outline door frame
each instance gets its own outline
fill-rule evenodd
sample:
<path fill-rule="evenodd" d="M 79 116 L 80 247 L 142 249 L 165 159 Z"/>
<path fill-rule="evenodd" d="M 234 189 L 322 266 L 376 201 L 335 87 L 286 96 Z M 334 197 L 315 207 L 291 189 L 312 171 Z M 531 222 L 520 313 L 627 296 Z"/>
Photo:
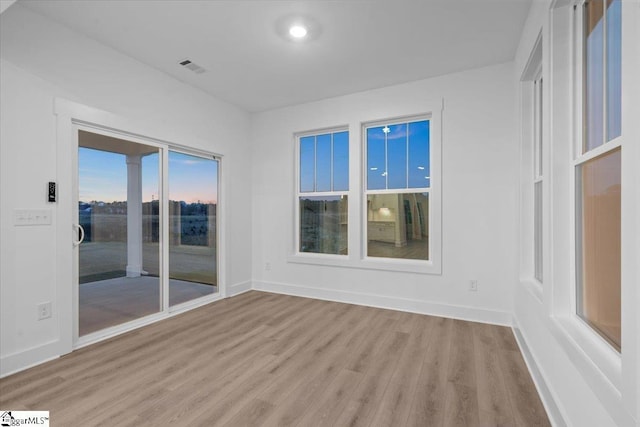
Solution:
<path fill-rule="evenodd" d="M 54 111 L 57 123 L 57 155 L 56 162 L 59 192 L 56 210 L 57 231 L 56 240 L 56 286 L 59 327 L 59 354 L 66 354 L 76 349 L 178 314 L 226 297 L 225 263 L 221 261 L 221 254 L 225 253 L 225 207 L 223 155 L 195 147 L 206 147 L 211 143 L 190 136 L 184 137 L 159 128 L 150 128 L 130 119 L 61 98 L 55 98 Z M 160 173 L 160 193 L 162 197 L 161 209 L 164 217 L 160 225 L 161 231 L 160 254 L 161 270 L 160 279 L 162 284 L 161 295 L 162 303 L 160 312 L 80 337 L 78 335 L 78 251 L 73 244 L 77 237 L 75 226 L 78 220 L 78 130 L 84 130 L 130 141 L 159 147 L 161 162 Z M 168 174 L 163 172 L 168 170 L 168 155 L 170 149 L 198 156 L 213 158 L 218 161 L 218 196 L 216 218 L 218 292 L 172 307 L 168 306 L 168 245 L 163 243 L 168 241 Z M 178 144 L 170 141 L 180 139 L 188 144 Z"/>

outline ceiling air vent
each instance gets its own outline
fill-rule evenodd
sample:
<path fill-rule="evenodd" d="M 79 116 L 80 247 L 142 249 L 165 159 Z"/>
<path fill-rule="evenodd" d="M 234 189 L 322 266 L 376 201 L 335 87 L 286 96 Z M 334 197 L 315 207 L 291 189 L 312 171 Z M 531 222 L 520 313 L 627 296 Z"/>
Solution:
<path fill-rule="evenodd" d="M 205 72 L 207 70 L 206 69 L 196 64 L 190 60 L 186 59 L 179 62 L 180 65 L 188 69 L 197 74 L 201 74 Z"/>

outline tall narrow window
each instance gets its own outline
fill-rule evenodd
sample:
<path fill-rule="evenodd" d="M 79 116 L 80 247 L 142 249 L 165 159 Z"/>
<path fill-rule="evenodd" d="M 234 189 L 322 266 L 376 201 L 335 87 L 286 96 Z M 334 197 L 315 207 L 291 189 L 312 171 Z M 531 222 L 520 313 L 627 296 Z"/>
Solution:
<path fill-rule="evenodd" d="M 534 214 L 534 276 L 541 284 L 543 280 L 543 143 L 542 131 L 543 129 L 543 79 L 539 72 L 533 83 L 534 93 L 533 117 L 534 127 L 533 131 L 534 137 L 533 152 L 534 164 L 533 184 L 534 204 L 533 206 Z"/>
<path fill-rule="evenodd" d="M 582 67 L 583 73 L 583 136 L 581 146 L 575 162 L 576 204 L 577 313 L 616 349 L 621 350 L 621 165 L 623 149 L 620 138 L 621 130 L 621 0 L 588 0 L 583 7 Z"/>
<path fill-rule="evenodd" d="M 347 233 L 348 229 L 347 217 L 348 207 L 349 173 L 349 133 L 345 130 L 337 130 L 331 132 L 300 135 L 296 137 L 299 154 L 299 183 L 297 196 L 299 213 L 298 244 L 298 252 L 305 252 L 344 255 L 348 253 Z"/>
<path fill-rule="evenodd" d="M 429 260 L 429 196 L 431 188 L 430 137 L 430 120 L 423 119 L 414 121 L 377 124 L 365 127 L 366 149 L 366 207 L 367 223 L 366 228 L 368 257 L 398 258 L 420 260 Z"/>

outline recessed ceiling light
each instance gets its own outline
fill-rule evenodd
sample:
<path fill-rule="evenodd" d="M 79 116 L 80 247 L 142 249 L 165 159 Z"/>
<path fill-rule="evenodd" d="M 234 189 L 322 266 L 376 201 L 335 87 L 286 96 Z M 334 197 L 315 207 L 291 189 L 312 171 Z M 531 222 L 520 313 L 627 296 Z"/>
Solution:
<path fill-rule="evenodd" d="M 307 34 L 307 30 L 304 26 L 300 25 L 292 25 L 289 30 L 289 34 L 294 38 L 299 39 L 304 38 Z"/>
<path fill-rule="evenodd" d="M 287 42 L 291 42 L 295 45 L 303 45 L 316 40 L 320 37 L 322 30 L 321 26 L 317 20 L 310 16 L 297 14 L 288 15 L 282 16 L 275 21 L 275 31 L 277 35 Z"/>

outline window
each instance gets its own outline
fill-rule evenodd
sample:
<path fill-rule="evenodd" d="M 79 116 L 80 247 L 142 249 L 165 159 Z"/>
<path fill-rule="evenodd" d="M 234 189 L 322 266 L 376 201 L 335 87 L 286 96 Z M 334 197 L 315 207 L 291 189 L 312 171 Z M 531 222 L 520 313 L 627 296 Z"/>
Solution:
<path fill-rule="evenodd" d="M 296 177 L 295 202 L 291 252 L 287 258 L 288 262 L 367 269 L 433 274 L 441 274 L 441 222 L 440 167 L 441 149 L 440 128 L 444 100 L 423 105 L 425 114 L 374 122 L 361 121 L 359 136 L 363 145 L 349 146 L 350 129 L 345 127 L 294 134 Z M 358 174 L 362 179 L 354 179 Z"/>
<path fill-rule="evenodd" d="M 429 260 L 430 212 L 431 170 L 430 147 L 430 120 L 425 118 L 412 121 L 376 123 L 364 127 L 366 158 L 366 256 L 371 257 Z"/>
<path fill-rule="evenodd" d="M 540 69 L 533 83 L 534 94 L 533 95 L 533 133 L 534 137 L 533 150 L 534 165 L 533 182 L 534 206 L 533 204 L 534 246 L 534 276 L 541 284 L 543 281 L 543 138 L 542 134 L 543 126 L 543 80 Z"/>
<path fill-rule="evenodd" d="M 548 183 L 543 179 L 548 167 L 545 160 L 547 150 L 543 131 L 546 125 L 544 121 L 545 95 L 543 72 L 543 33 L 542 28 L 533 46 L 520 80 L 521 122 L 521 138 L 520 193 L 521 232 L 520 264 L 522 283 L 539 301 L 543 301 L 543 268 L 549 242 L 544 241 L 548 212 L 543 211 L 548 198 Z"/>
<path fill-rule="evenodd" d="M 576 252 L 577 314 L 620 352 L 621 348 L 621 167 L 623 149 L 620 137 L 621 133 L 621 0 L 588 0 L 582 7 L 582 137 L 579 143 L 574 163 L 576 190 Z"/>
<path fill-rule="evenodd" d="M 347 222 L 349 179 L 349 133 L 345 130 L 336 130 L 322 133 L 302 134 L 296 137 L 299 155 L 299 183 L 297 194 L 299 215 L 298 220 L 297 246 L 299 252 L 307 252 L 323 254 L 348 255 L 348 226 Z"/>

